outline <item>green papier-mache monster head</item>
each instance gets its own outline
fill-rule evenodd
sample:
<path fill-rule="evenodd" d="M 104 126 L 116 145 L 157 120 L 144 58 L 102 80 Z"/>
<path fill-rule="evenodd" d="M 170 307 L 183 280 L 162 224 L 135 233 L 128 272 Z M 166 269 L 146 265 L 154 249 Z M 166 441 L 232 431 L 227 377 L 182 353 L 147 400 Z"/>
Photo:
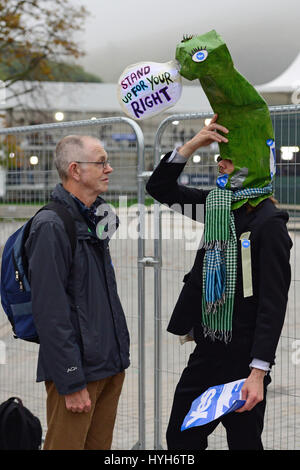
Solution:
<path fill-rule="evenodd" d="M 219 143 L 220 155 L 221 159 L 230 159 L 233 163 L 235 168 L 232 174 L 219 177 L 217 181 L 218 186 L 233 190 L 245 188 L 262 188 L 271 183 L 275 174 L 275 148 L 273 128 L 267 104 L 255 89 L 235 68 L 230 54 L 226 45 L 217 32 L 213 30 L 203 35 L 184 38 L 182 42 L 176 47 L 176 58 L 180 64 L 180 74 L 189 80 L 199 79 L 201 85 L 207 97 L 214 112 L 218 114 L 218 122 L 229 129 L 228 143 Z M 255 206 L 270 194 L 253 199 L 249 199 L 249 203 Z M 245 201 L 236 204 L 235 208 L 242 205 Z"/>

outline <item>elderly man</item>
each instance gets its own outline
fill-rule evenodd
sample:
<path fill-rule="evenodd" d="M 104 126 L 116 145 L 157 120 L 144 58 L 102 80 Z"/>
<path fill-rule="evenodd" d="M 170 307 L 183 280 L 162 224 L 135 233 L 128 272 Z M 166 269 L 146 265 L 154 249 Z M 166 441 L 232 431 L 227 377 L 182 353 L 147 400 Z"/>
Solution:
<path fill-rule="evenodd" d="M 56 186 L 52 194 L 52 200 L 62 205 L 72 217 L 76 234 L 76 244 L 74 253 L 63 221 L 55 211 L 43 210 L 34 218 L 26 247 L 29 264 L 29 274 L 32 292 L 33 315 L 40 342 L 37 375 L 37 382 L 45 381 L 47 393 L 47 421 L 48 427 L 44 448 L 48 450 L 66 449 L 73 450 L 88 449 L 93 450 L 110 449 L 118 402 L 126 369 L 129 365 L 129 336 L 123 310 L 118 296 L 114 272 L 109 251 L 109 239 L 96 229 L 103 217 L 97 215 L 106 202 L 98 195 L 108 190 L 109 176 L 113 170 L 107 159 L 107 154 L 99 140 L 93 137 L 72 135 L 63 138 L 57 145 L 55 163 L 62 182 Z"/>

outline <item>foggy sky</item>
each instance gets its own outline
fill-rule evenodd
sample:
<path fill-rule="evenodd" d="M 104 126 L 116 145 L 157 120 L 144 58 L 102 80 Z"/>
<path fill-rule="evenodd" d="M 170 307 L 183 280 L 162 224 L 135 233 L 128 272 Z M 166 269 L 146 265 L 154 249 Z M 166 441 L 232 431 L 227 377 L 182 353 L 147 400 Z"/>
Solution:
<path fill-rule="evenodd" d="M 98 74 L 105 82 L 116 83 L 123 70 L 129 65 L 141 61 L 150 61 L 165 62 L 174 58 L 177 43 L 181 41 L 183 34 L 202 34 L 214 29 L 221 35 L 228 47 L 237 69 L 254 85 L 265 83 L 275 78 L 287 68 L 300 51 L 300 4 L 299 0 L 211 0 L 204 2 L 200 0 L 185 0 L 181 2 L 173 0 L 72 0 L 74 4 L 84 4 L 91 14 L 87 20 L 84 33 L 78 33 L 77 38 L 87 55 L 80 61 L 86 70 Z M 184 79 L 184 85 L 189 83 Z"/>

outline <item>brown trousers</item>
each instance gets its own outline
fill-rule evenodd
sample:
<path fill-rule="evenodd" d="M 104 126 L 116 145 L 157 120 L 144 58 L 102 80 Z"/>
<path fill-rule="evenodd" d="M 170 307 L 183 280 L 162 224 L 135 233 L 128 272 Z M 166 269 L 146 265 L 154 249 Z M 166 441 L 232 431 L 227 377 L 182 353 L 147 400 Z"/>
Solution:
<path fill-rule="evenodd" d="M 125 376 L 125 371 L 107 378 L 88 383 L 87 388 L 92 404 L 90 412 L 86 413 L 75 413 L 66 409 L 65 399 L 64 395 L 59 395 L 53 382 L 45 382 L 47 394 L 47 424 L 48 428 L 43 449 L 46 450 L 108 450 L 111 446 L 118 402 Z"/>

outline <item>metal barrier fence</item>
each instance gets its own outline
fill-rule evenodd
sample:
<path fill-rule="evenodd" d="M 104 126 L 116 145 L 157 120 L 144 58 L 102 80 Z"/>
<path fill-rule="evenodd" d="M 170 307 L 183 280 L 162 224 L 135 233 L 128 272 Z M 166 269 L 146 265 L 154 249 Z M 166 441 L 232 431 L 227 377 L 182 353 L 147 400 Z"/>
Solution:
<path fill-rule="evenodd" d="M 265 449 L 298 449 L 300 445 L 300 358 L 300 328 L 297 314 L 300 304 L 299 292 L 300 256 L 298 249 L 300 222 L 300 192 L 298 183 L 300 174 L 300 106 L 270 107 L 275 134 L 277 167 L 275 195 L 282 207 L 289 211 L 290 219 L 288 227 L 294 246 L 291 254 L 292 278 L 286 319 L 277 351 L 276 364 L 272 372 L 272 382 L 269 386 L 265 424 L 263 438 Z M 154 386 L 155 416 L 154 449 L 166 448 L 165 432 L 172 404 L 175 387 L 191 352 L 194 348 L 194 343 L 179 344 L 178 338 L 166 332 L 168 321 L 183 285 L 182 280 L 185 273 L 189 272 L 192 266 L 203 230 L 202 224 L 189 222 L 187 218 L 166 209 L 162 210 L 157 201 L 154 208 L 155 218 L 155 237 L 154 260 L 156 264 L 154 273 L 155 281 L 154 297 L 155 301 L 155 369 Z M 202 114 L 176 115 L 170 116 L 162 122 L 156 133 L 154 166 L 156 167 L 163 155 L 185 141 L 196 133 L 212 115 Z M 183 184 L 207 189 L 214 186 L 217 175 L 214 159 L 218 154 L 218 146 L 213 144 L 208 147 L 202 148 L 189 160 L 179 181 Z M 209 439 L 209 449 L 227 449 L 225 429 L 220 425 Z"/>
<path fill-rule="evenodd" d="M 109 189 L 104 198 L 115 207 L 120 219 L 120 230 L 128 229 L 125 224 L 134 222 L 137 217 L 136 211 L 127 211 L 127 202 L 144 202 L 145 193 L 142 180 L 136 177 L 144 171 L 144 139 L 140 127 L 132 120 L 121 117 L 5 129 L 0 129 L 0 155 L 2 163 L 0 170 L 0 216 L 1 220 L 0 237 L 1 253 L 7 237 L 37 211 L 39 207 L 47 202 L 53 188 L 59 181 L 53 162 L 53 154 L 56 144 L 63 136 L 73 134 L 91 135 L 100 138 L 108 153 L 110 162 L 114 169 Z M 144 258 L 144 239 L 117 237 L 110 242 L 111 253 L 115 268 L 119 294 L 124 308 L 131 337 L 131 366 L 127 371 L 123 390 L 120 401 L 114 435 L 113 449 L 145 448 L 145 392 L 144 349 L 145 345 L 144 332 L 144 264 L 136 261 Z M 40 417 L 44 432 L 46 428 L 44 384 L 35 384 L 36 366 L 38 345 L 14 339 L 6 318 L 1 309 L 0 317 L 0 403 L 11 396 L 20 396 L 26 406 Z"/>
<path fill-rule="evenodd" d="M 117 280 L 119 293 L 126 315 L 131 337 L 131 367 L 127 370 L 126 379 L 119 405 L 113 443 L 113 449 L 155 449 L 166 448 L 165 433 L 176 384 L 193 348 L 191 342 L 181 346 L 175 337 L 166 333 L 166 326 L 181 289 L 183 276 L 192 266 L 204 227 L 156 203 L 145 207 L 145 182 L 151 172 L 145 170 L 144 145 L 142 132 L 137 124 L 126 118 L 103 119 L 7 129 L 0 130 L 0 159 L 4 163 L 0 169 L 0 215 L 1 219 L 0 242 L 1 250 L 9 235 L 47 201 L 53 187 L 59 181 L 53 166 L 53 150 L 58 140 L 68 134 L 83 134 L 94 135 L 102 140 L 114 168 L 109 189 L 104 198 L 114 204 L 121 221 L 120 230 L 126 226 L 126 236 L 117 237 L 110 242 Z M 300 264 L 297 260 L 297 249 L 300 206 L 298 184 L 299 165 L 300 107 L 270 108 L 276 135 L 278 174 L 275 195 L 290 214 L 289 230 L 294 244 L 291 260 L 293 276 L 286 321 L 277 352 L 277 363 L 272 373 L 272 383 L 269 388 L 264 437 L 265 449 L 298 449 L 300 442 L 299 424 L 300 406 L 299 366 L 300 362 L 299 323 L 295 314 L 299 304 L 298 293 Z M 21 395 L 25 404 L 40 417 L 45 431 L 45 393 L 43 384 L 35 384 L 37 346 L 13 339 L 9 325 L 0 312 L 0 403 L 12 395 Z M 155 152 L 153 166 L 157 165 L 161 156 L 193 135 L 210 115 L 173 115 L 162 122 L 155 136 Z M 216 166 L 212 162 L 219 149 L 213 145 L 203 149 L 191 158 L 180 180 L 182 184 L 207 188 L 213 187 L 216 177 Z M 226 439 L 222 427 L 218 427 L 209 442 L 209 449 L 226 449 Z M 7 355 L 1 365 L 3 350 Z"/>

